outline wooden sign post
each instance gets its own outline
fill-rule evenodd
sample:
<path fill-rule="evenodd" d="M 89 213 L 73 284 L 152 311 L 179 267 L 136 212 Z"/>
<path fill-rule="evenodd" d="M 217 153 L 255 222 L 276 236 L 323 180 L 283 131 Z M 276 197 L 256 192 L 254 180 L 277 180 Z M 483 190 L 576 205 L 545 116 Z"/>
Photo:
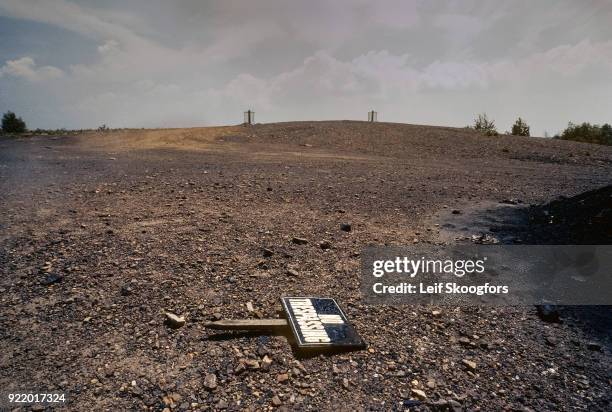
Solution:
<path fill-rule="evenodd" d="M 295 338 L 298 348 L 303 349 L 311 348 L 326 349 L 364 349 L 365 344 L 334 299 L 313 297 L 283 297 L 281 300 L 286 319 L 248 319 L 222 320 L 208 323 L 204 326 L 212 329 L 258 331 L 269 331 L 290 330 Z"/>

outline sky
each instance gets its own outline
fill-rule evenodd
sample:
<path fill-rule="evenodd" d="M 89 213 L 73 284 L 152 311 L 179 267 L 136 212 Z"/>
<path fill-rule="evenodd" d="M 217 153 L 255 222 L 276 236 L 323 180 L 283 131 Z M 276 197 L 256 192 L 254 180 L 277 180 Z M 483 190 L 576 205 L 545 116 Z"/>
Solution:
<path fill-rule="evenodd" d="M 179 127 L 239 124 L 246 109 L 254 109 L 256 122 L 345 119 L 366 120 L 369 109 L 377 110 L 379 121 L 464 127 L 479 113 L 486 112 L 501 132 L 508 130 L 519 115 L 528 122 L 534 135 L 556 134 L 571 122 L 612 123 L 612 0 L 553 1 L 463 0 L 459 1 L 359 0 L 309 1 L 275 0 L 242 1 L 156 0 L 69 1 L 65 0 L 0 0 L 0 112 L 15 111 L 32 128 L 95 128 L 105 123 L 108 127 Z"/>

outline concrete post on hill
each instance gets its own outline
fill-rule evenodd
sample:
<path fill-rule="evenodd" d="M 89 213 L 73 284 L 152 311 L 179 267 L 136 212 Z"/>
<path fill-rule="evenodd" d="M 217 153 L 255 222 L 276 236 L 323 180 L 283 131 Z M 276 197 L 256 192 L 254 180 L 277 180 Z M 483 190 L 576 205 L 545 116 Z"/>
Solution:
<path fill-rule="evenodd" d="M 368 111 L 368 122 L 376 122 L 377 120 L 377 112 L 373 110 L 372 109 L 369 113 Z"/>
<path fill-rule="evenodd" d="M 252 125 L 254 122 L 254 118 L 255 112 L 249 109 L 245 112 L 244 113 L 244 124 L 247 125 Z"/>

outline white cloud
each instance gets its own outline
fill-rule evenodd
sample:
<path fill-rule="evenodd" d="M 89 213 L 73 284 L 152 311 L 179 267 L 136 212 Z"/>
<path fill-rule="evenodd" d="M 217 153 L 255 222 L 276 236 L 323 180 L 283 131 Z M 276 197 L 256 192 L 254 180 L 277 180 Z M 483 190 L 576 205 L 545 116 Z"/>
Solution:
<path fill-rule="evenodd" d="M 115 40 L 112 39 L 107 41 L 103 44 L 99 46 L 98 47 L 97 49 L 99 53 L 104 55 L 112 53 L 118 50 L 119 48 L 119 43 Z"/>
<path fill-rule="evenodd" d="M 7 61 L 0 69 L 0 77 L 5 75 L 23 78 L 33 82 L 37 82 L 47 80 L 56 79 L 63 76 L 63 71 L 58 68 L 51 66 L 45 66 L 37 67 L 32 57 L 23 57 L 19 59 Z"/>
<path fill-rule="evenodd" d="M 386 98 L 411 94 L 429 89 L 450 90 L 481 89 L 518 81 L 525 83 L 533 79 L 554 74 L 564 77 L 571 77 L 590 67 L 612 68 L 612 41 L 595 44 L 587 41 L 574 45 L 565 45 L 519 59 L 505 59 L 487 62 L 453 61 L 435 61 L 421 68 L 414 64 L 409 54 L 395 55 L 385 50 L 368 52 L 351 60 L 343 61 L 334 57 L 328 51 L 320 51 L 305 59 L 302 65 L 268 79 L 257 78 L 248 74 L 242 74 L 227 84 L 222 92 L 224 95 L 263 100 L 271 104 L 293 94 L 306 101 L 309 96 L 327 97 L 348 96 L 356 94 L 366 94 Z"/>

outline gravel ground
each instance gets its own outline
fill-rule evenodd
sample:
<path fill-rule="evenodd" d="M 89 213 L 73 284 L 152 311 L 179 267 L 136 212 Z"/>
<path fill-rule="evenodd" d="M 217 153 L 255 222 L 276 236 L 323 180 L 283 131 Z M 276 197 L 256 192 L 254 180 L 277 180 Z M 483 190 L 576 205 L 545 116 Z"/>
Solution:
<path fill-rule="evenodd" d="M 610 328 L 600 328 L 610 317 L 609 307 L 588 311 L 561 309 L 562 323 L 542 322 L 534 307 L 488 307 L 364 306 L 359 291 L 359 254 L 364 246 L 452 242 L 440 232 L 441 218 L 451 209 L 463 210 L 482 203 L 513 202 L 527 207 L 612 184 L 612 148 L 572 142 L 504 136 L 489 138 L 464 129 L 363 122 L 295 122 L 243 127 L 118 131 L 61 137 L 0 138 L 0 344 L 0 387 L 5 391 L 48 390 L 68 392 L 71 410 L 317 410 L 610 410 Z M 309 356 L 294 352 L 285 337 L 260 334 L 219 334 L 202 327 L 206 321 L 222 318 L 278 317 L 280 295 L 330 296 L 336 298 L 369 346 L 366 350 L 342 354 Z M 164 310 L 186 317 L 186 324 L 177 330 L 164 325 Z M 304 246 L 291 242 L 294 236 L 308 240 Z M 329 250 L 319 247 L 322 240 L 331 243 Z M 352 231 L 340 230 L 348 222 Z"/>

